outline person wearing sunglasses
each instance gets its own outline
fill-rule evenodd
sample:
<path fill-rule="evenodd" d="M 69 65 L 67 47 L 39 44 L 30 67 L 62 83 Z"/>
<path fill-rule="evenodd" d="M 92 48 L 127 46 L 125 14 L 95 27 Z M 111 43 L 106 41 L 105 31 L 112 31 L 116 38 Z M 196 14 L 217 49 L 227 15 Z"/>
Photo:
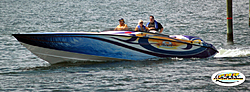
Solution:
<path fill-rule="evenodd" d="M 119 24 L 114 30 L 118 31 L 123 30 L 128 30 L 128 27 L 126 23 L 125 25 L 125 22 L 123 18 L 122 18 L 118 20 L 119 22 Z"/>
<path fill-rule="evenodd" d="M 135 31 L 146 32 L 148 32 L 149 28 L 143 25 L 143 21 L 141 20 L 139 20 L 138 24 L 135 29 Z"/>
<path fill-rule="evenodd" d="M 162 33 L 163 29 L 163 27 L 160 23 L 155 20 L 154 21 L 154 16 L 150 16 L 150 22 L 149 22 L 145 25 L 148 27 L 150 31 L 148 32 L 153 32 L 154 33 L 158 32 L 158 33 Z M 160 30 L 161 31 L 159 31 L 159 30 Z"/>

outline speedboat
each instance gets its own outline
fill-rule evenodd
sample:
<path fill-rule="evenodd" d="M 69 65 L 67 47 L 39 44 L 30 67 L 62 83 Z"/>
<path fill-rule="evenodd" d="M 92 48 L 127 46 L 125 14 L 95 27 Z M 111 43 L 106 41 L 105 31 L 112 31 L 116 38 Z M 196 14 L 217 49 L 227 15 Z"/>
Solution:
<path fill-rule="evenodd" d="M 18 41 L 30 51 L 37 56 L 46 61 L 52 64 L 73 60 L 88 61 L 108 61 L 110 60 L 114 61 L 127 60 L 145 60 L 155 58 L 175 57 L 180 58 L 205 58 L 212 57 L 218 52 L 216 48 L 211 44 L 207 43 L 200 38 L 199 37 L 183 35 L 167 35 L 163 34 L 146 32 L 128 31 L 117 31 L 107 30 L 100 32 L 48 32 L 24 33 L 12 34 Z"/>

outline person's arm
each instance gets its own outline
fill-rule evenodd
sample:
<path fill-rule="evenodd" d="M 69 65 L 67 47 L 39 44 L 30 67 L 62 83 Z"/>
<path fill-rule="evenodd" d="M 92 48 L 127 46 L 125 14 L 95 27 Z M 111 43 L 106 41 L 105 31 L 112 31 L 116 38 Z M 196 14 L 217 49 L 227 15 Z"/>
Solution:
<path fill-rule="evenodd" d="M 154 27 L 150 27 L 149 30 L 155 30 L 155 28 Z"/>
<path fill-rule="evenodd" d="M 162 33 L 164 28 L 163 27 L 161 28 L 159 33 Z"/>
<path fill-rule="evenodd" d="M 146 32 L 149 32 L 150 29 L 148 27 L 144 27 L 146 28 Z"/>
<path fill-rule="evenodd" d="M 158 23 L 159 29 L 160 27 L 160 32 L 158 33 L 162 33 L 164 28 L 163 27 L 160 23 Z"/>
<path fill-rule="evenodd" d="M 118 31 L 120 30 L 120 25 L 119 25 L 113 30 Z"/>
<path fill-rule="evenodd" d="M 139 31 L 138 27 L 136 25 L 135 31 Z"/>
<path fill-rule="evenodd" d="M 125 26 L 123 29 L 124 30 L 128 30 L 128 27 L 126 23 Z"/>

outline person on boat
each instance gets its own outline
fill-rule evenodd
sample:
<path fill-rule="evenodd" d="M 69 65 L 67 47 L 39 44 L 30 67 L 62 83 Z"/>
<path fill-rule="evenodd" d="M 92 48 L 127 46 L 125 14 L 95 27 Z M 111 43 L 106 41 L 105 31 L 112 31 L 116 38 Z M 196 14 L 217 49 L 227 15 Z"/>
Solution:
<path fill-rule="evenodd" d="M 149 30 L 149 28 L 143 25 L 143 21 L 141 20 L 139 20 L 138 24 L 135 29 L 135 31 L 146 32 L 150 31 Z"/>
<path fill-rule="evenodd" d="M 160 23 L 155 20 L 154 21 L 154 16 L 150 16 L 150 23 L 149 21 L 146 25 L 149 29 L 150 31 L 148 32 L 157 32 L 162 33 L 163 29 L 163 27 Z M 159 32 L 159 30 L 160 30 L 160 31 Z"/>
<path fill-rule="evenodd" d="M 127 24 L 125 24 L 125 22 L 123 18 L 122 18 L 117 21 L 119 21 L 119 25 L 113 30 L 117 31 L 124 30 L 128 30 Z"/>

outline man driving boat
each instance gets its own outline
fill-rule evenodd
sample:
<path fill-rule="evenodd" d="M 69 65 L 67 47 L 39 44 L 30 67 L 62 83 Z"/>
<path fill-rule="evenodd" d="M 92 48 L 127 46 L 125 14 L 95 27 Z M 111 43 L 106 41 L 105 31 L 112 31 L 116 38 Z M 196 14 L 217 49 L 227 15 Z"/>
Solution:
<path fill-rule="evenodd" d="M 114 30 L 118 31 L 123 30 L 128 30 L 128 27 L 126 23 L 125 25 L 125 22 L 123 18 L 122 18 L 118 20 L 119 22 L 119 24 Z"/>
<path fill-rule="evenodd" d="M 162 33 L 163 29 L 163 27 L 160 23 L 155 20 L 154 21 L 154 16 L 150 16 L 150 22 L 148 22 L 146 26 L 148 27 L 150 31 L 148 32 L 154 32 L 155 33 L 156 32 Z M 160 29 L 160 32 L 159 31 Z"/>

